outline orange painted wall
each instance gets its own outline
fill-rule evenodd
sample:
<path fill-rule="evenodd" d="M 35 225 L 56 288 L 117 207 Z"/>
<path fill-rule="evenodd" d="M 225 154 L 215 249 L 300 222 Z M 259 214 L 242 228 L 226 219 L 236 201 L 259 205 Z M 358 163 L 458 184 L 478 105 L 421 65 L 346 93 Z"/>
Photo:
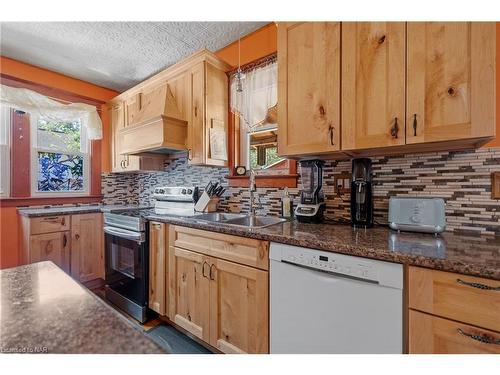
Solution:
<path fill-rule="evenodd" d="M 12 76 L 66 91 L 102 101 L 106 101 L 119 94 L 115 91 L 57 73 L 8 58 L 0 56 L 0 72 Z M 18 219 L 16 207 L 2 207 L 0 210 L 0 269 L 15 266 L 19 264 L 18 243 Z M 106 111 L 102 111 L 103 126 L 102 157 L 102 171 L 108 171 L 110 167 L 110 156 L 109 147 L 110 141 L 109 124 Z"/>
<path fill-rule="evenodd" d="M 243 65 L 257 59 L 273 53 L 277 51 L 277 28 L 275 23 L 271 23 L 241 38 L 241 45 L 240 49 L 241 53 L 241 65 Z M 233 43 L 216 52 L 216 55 L 221 58 L 234 67 L 238 66 L 238 41 Z"/>

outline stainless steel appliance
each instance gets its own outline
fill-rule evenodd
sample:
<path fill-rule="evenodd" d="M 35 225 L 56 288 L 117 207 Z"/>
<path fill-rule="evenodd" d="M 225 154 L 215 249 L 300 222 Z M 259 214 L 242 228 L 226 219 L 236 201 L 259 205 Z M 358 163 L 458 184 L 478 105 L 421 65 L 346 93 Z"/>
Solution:
<path fill-rule="evenodd" d="M 403 353 L 403 266 L 398 264 L 281 244 L 272 243 L 270 249 L 270 353 L 336 354 L 361 353 Z"/>
<path fill-rule="evenodd" d="M 324 161 L 320 160 L 304 160 L 299 163 L 302 187 L 300 202 L 295 209 L 295 215 L 300 222 L 313 222 L 317 223 L 323 221 L 324 216 L 324 212 L 326 205 L 324 201 L 324 195 L 322 190 L 323 170 Z"/>
<path fill-rule="evenodd" d="M 142 210 L 128 210 L 119 212 L 104 212 L 105 253 L 105 298 L 141 322 L 145 322 L 147 318 L 148 294 L 148 269 L 149 261 L 148 238 L 148 224 L 141 214 Z"/>
<path fill-rule="evenodd" d="M 156 214 L 164 215 L 185 216 L 191 216 L 195 215 L 194 206 L 198 199 L 198 188 L 191 186 L 184 186 L 182 187 L 158 187 L 153 190 L 153 197 L 156 199 L 154 209 Z"/>
<path fill-rule="evenodd" d="M 391 197 L 389 201 L 389 227 L 395 230 L 422 232 L 436 234 L 444 231 L 446 226 L 445 219 L 445 201 L 441 198 L 413 198 Z"/>
<path fill-rule="evenodd" d="M 353 159 L 352 162 L 351 201 L 350 207 L 351 211 L 351 222 L 353 226 L 369 228 L 373 226 L 373 211 L 372 188 L 372 169 L 371 160 L 367 158 L 360 158 L 358 159 Z"/>

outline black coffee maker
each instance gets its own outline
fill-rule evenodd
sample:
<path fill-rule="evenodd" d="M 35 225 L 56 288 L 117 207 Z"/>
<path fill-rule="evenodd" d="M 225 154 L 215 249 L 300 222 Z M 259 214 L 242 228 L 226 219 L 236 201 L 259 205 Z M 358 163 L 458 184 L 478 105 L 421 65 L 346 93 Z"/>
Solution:
<path fill-rule="evenodd" d="M 295 215 L 300 222 L 309 222 L 318 223 L 323 221 L 324 216 L 324 212 L 326 205 L 324 201 L 324 195 L 322 190 L 323 170 L 324 161 L 320 160 L 304 160 L 299 163 L 302 187 L 300 202 L 295 209 Z"/>
<path fill-rule="evenodd" d="M 353 226 L 358 227 L 363 227 L 367 228 L 373 226 L 373 210 L 372 187 L 372 169 L 371 160 L 367 158 L 352 159 L 352 171 L 351 194 L 351 221 Z"/>

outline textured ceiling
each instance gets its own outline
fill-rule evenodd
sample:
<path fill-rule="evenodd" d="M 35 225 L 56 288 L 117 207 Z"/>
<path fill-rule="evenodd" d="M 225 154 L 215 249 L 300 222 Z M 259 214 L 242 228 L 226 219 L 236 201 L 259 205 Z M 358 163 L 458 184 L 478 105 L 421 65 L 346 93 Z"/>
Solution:
<path fill-rule="evenodd" d="M 242 36 L 263 26 L 267 22 L 0 22 L 1 55 L 35 65 L 119 91 L 124 91 L 154 74 L 188 56 L 199 49 L 204 48 L 215 51 L 233 42 Z"/>

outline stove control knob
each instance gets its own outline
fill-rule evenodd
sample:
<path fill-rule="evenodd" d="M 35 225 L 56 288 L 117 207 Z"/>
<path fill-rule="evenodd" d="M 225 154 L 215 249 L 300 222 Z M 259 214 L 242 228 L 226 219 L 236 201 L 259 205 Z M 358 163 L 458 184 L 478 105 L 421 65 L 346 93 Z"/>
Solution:
<path fill-rule="evenodd" d="M 185 195 L 186 193 L 186 189 L 182 189 L 181 194 Z"/>
<path fill-rule="evenodd" d="M 193 190 L 191 189 L 187 189 L 187 194 L 191 195 L 193 192 Z"/>

